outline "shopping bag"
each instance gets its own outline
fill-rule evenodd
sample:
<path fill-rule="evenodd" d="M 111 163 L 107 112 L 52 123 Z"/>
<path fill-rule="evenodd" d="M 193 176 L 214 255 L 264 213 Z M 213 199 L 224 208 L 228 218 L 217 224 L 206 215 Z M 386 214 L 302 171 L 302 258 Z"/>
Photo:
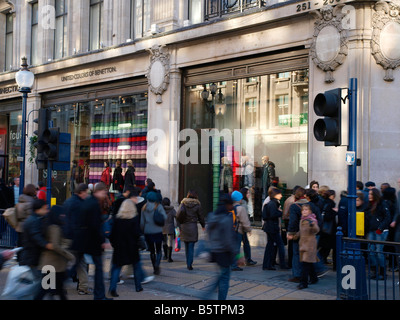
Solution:
<path fill-rule="evenodd" d="M 2 294 L 2 298 L 8 300 L 33 300 L 34 296 L 36 295 L 40 288 L 40 277 L 36 277 L 29 266 L 21 266 L 17 265 L 12 267 L 11 267 L 7 277 L 6 283 Z"/>
<path fill-rule="evenodd" d="M 176 252 L 180 251 L 181 247 L 180 235 L 180 231 L 178 227 L 176 227 L 175 230 L 175 252 Z"/>

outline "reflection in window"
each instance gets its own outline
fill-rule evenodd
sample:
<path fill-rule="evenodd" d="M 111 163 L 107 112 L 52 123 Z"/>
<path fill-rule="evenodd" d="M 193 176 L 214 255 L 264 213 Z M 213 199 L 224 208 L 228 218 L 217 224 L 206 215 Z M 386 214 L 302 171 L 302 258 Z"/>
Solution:
<path fill-rule="evenodd" d="M 54 35 L 54 58 L 59 59 L 65 57 L 67 54 L 67 41 L 66 37 L 67 33 L 67 11 L 66 0 L 56 0 L 55 4 L 56 16 Z"/>
<path fill-rule="evenodd" d="M 202 1 L 200 0 L 190 0 L 189 3 L 189 19 L 193 25 L 194 24 L 201 23 L 202 21 L 202 15 L 201 17 L 202 9 Z"/>
<path fill-rule="evenodd" d="M 101 48 L 102 36 L 102 24 L 103 0 L 90 0 L 90 18 L 89 41 L 89 50 L 95 50 Z"/>
<path fill-rule="evenodd" d="M 290 95 L 287 94 L 283 95 L 279 95 L 276 100 L 277 101 L 276 110 L 276 114 L 277 118 L 275 123 L 280 126 L 290 126 L 291 124 L 291 118 L 289 112 L 289 96 Z"/>
<path fill-rule="evenodd" d="M 246 99 L 245 108 L 245 119 L 246 127 L 256 127 L 257 123 L 257 99 L 255 98 L 249 98 L 251 99 Z"/>
<path fill-rule="evenodd" d="M 40 61 L 38 54 L 38 49 L 37 45 L 38 41 L 38 4 L 37 2 L 32 4 L 31 27 L 31 64 L 33 65 L 37 65 L 41 62 Z"/>
<path fill-rule="evenodd" d="M 12 69 L 13 61 L 13 15 L 12 13 L 8 13 L 7 15 L 6 13 L 6 39 L 5 46 L 6 44 L 5 51 L 5 70 L 7 71 Z"/>
<path fill-rule="evenodd" d="M 140 38 L 146 36 L 146 34 L 150 29 L 151 22 L 150 20 L 151 0 L 131 0 L 131 39 Z"/>

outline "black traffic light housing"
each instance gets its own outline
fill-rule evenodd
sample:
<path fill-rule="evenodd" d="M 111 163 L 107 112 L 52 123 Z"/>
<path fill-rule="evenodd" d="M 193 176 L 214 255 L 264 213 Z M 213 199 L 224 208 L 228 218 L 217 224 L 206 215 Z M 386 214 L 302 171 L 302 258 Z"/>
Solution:
<path fill-rule="evenodd" d="M 45 156 L 47 160 L 56 161 L 58 160 L 59 140 L 59 128 L 48 128 L 43 132 L 44 148 L 43 146 Z"/>
<path fill-rule="evenodd" d="M 340 146 L 342 141 L 341 133 L 342 129 L 342 113 L 341 108 L 342 104 L 342 100 L 341 96 L 342 92 L 342 88 L 338 88 L 317 94 L 314 100 L 314 111 L 318 116 L 323 117 L 317 120 L 314 125 L 314 135 L 317 141 L 324 141 L 324 146 Z"/>
<path fill-rule="evenodd" d="M 50 119 L 50 110 L 41 108 L 43 109 L 39 109 L 39 113 L 38 118 L 34 119 L 33 121 L 38 124 L 38 129 L 33 132 L 37 137 L 37 140 L 34 146 L 37 150 L 37 155 L 35 161 L 37 165 L 38 169 L 46 169 L 47 167 L 47 158 L 44 152 L 45 148 L 44 133 L 48 128 L 48 124 Z"/>

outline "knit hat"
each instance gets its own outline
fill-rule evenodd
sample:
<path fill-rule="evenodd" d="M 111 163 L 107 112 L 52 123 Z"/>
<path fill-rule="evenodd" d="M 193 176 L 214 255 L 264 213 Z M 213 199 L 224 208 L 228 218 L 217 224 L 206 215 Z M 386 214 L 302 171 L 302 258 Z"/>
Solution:
<path fill-rule="evenodd" d="M 156 192 L 152 191 L 151 191 L 147 193 L 146 198 L 149 202 L 156 202 L 160 199 L 159 198 Z"/>
<path fill-rule="evenodd" d="M 236 202 L 241 200 L 243 197 L 242 193 L 240 192 L 235 190 L 231 195 L 232 201 Z"/>

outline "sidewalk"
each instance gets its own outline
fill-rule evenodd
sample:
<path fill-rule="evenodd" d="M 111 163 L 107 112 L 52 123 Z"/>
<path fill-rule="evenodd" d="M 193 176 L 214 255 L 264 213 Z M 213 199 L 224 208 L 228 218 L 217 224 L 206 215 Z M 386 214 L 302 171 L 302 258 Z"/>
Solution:
<path fill-rule="evenodd" d="M 291 276 L 291 270 L 279 270 L 278 266 L 276 271 L 262 270 L 262 263 L 264 252 L 264 247 L 252 247 L 252 259 L 258 262 L 255 266 L 245 266 L 243 271 L 232 271 L 228 296 L 228 300 L 336 300 L 336 273 L 331 270 L 315 284 L 311 285 L 306 289 L 297 290 L 297 283 L 287 281 Z M 135 290 L 134 279 L 127 278 L 127 274 L 122 274 L 123 284 L 117 286 L 117 291 L 119 295 L 115 300 L 202 300 L 217 273 L 217 265 L 200 258 L 195 258 L 193 266 L 194 270 L 190 271 L 186 268 L 184 249 L 179 252 L 172 252 L 173 264 L 162 260 L 161 264 L 161 273 L 151 282 L 143 285 L 144 290 L 138 294 Z M 78 295 L 75 284 L 70 278 L 65 283 L 69 300 L 92 300 L 94 295 Z M 109 271 L 112 249 L 107 249 L 104 255 L 104 265 L 106 292 L 109 287 Z M 153 275 L 149 252 L 141 252 L 142 263 L 148 275 Z M 10 264 L 0 272 L 0 291 L 4 286 Z M 92 264 L 89 269 L 89 285 L 93 288 L 94 270 Z M 216 294 L 206 298 L 212 300 L 216 299 Z"/>

